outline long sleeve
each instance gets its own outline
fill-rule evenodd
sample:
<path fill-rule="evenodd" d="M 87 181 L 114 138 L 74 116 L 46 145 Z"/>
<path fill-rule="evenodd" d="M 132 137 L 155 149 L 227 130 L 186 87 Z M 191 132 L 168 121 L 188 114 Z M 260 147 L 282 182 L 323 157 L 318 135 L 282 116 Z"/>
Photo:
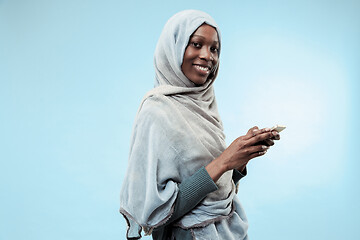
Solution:
<path fill-rule="evenodd" d="M 170 218 L 164 225 L 157 228 L 152 232 L 153 239 L 158 240 L 166 239 L 167 236 L 171 234 L 172 229 L 168 227 L 170 224 L 183 216 L 188 212 L 192 210 L 206 195 L 218 189 L 217 185 L 213 181 L 204 167 L 203 167 L 194 174 L 179 184 L 179 190 L 177 198 L 175 202 L 175 206 L 173 214 Z M 233 180 L 236 185 L 239 181 L 239 180 L 247 175 L 247 170 L 246 168 L 241 172 L 235 169 L 233 171 Z M 185 230 L 181 230 L 184 232 Z"/>
<path fill-rule="evenodd" d="M 174 212 L 171 217 L 167 223 L 168 224 L 178 219 L 194 208 L 207 194 L 214 191 L 218 189 L 217 185 L 215 183 L 209 175 L 204 166 L 202 168 L 198 170 L 195 174 L 183 181 L 179 186 L 179 192 L 177 198 L 175 202 L 175 207 Z"/>
<path fill-rule="evenodd" d="M 180 218 L 188 212 L 194 207 L 209 193 L 214 191 L 218 189 L 217 185 L 214 182 L 204 167 L 202 167 L 193 175 L 184 181 L 179 185 L 179 190 L 177 198 L 175 202 L 174 212 L 171 217 L 166 224 L 167 225 Z M 234 183 L 237 184 L 239 180 L 247 175 L 247 170 L 246 168 L 241 172 L 235 169 L 234 168 L 233 177 Z"/>
<path fill-rule="evenodd" d="M 177 198 L 175 204 L 174 211 L 170 219 L 162 226 L 158 228 L 153 231 L 153 239 L 163 239 L 168 234 L 166 226 L 170 224 L 183 216 L 194 208 L 201 200 L 205 198 L 207 194 L 214 191 L 218 189 L 217 185 L 215 183 L 209 175 L 204 166 L 194 174 L 179 184 L 179 190 Z"/>

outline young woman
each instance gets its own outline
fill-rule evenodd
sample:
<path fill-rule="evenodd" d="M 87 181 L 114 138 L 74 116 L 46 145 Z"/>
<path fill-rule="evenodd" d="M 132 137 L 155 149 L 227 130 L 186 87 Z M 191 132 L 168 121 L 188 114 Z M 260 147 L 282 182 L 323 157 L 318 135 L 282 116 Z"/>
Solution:
<path fill-rule="evenodd" d="M 147 234 L 152 234 L 153 239 L 200 239 L 213 240 L 247 239 L 248 223 L 243 209 L 236 194 L 236 185 L 241 178 L 246 175 L 246 164 L 253 158 L 264 155 L 269 147 L 280 138 L 278 132 L 254 127 L 249 130 L 246 135 L 239 137 L 227 149 L 221 120 L 218 112 L 213 88 L 213 84 L 218 72 L 221 45 L 219 29 L 214 20 L 206 13 L 194 10 L 186 10 L 176 14 L 166 23 L 155 50 L 154 62 L 156 75 L 155 88 L 147 93 L 141 103 L 135 120 L 127 172 L 121 191 L 120 210 L 128 224 L 127 239 L 141 239 L 141 229 Z"/>

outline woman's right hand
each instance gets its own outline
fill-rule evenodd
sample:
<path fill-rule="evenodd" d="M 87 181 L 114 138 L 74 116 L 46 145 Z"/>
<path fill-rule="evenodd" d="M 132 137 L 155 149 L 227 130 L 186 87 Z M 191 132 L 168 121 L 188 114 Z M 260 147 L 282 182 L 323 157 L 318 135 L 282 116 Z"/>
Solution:
<path fill-rule="evenodd" d="M 245 168 L 246 164 L 252 159 L 264 155 L 269 147 L 267 142 L 272 139 L 278 140 L 280 138 L 278 133 L 275 131 L 273 131 L 269 128 L 260 129 L 256 126 L 248 130 L 247 134 L 238 138 L 232 142 L 228 148 L 217 158 L 210 163 L 206 168 L 210 176 L 216 182 L 221 176 L 225 172 L 232 169 L 237 169 L 241 171 Z"/>

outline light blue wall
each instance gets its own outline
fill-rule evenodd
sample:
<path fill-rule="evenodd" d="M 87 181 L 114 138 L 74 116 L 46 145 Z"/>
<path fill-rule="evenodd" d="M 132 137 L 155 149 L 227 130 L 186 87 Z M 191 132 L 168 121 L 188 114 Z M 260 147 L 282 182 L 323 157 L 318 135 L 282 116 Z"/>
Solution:
<path fill-rule="evenodd" d="M 255 159 L 249 163 L 249 174 L 241 183 L 239 195 L 249 218 L 251 239 L 297 240 L 304 239 L 360 239 L 360 203 L 359 150 L 360 30 L 360 1 L 342 0 L 324 1 L 208 1 L 91 1 L 0 0 L 0 240 L 37 239 L 48 239 L 124 239 L 125 222 L 118 212 L 119 192 L 126 169 L 129 140 L 133 121 L 141 96 L 153 86 L 154 73 L 152 61 L 155 45 L 163 26 L 168 18 L 180 10 L 192 8 L 206 11 L 217 20 L 222 34 L 222 50 L 220 72 L 215 86 L 220 111 L 229 143 L 253 126 L 268 127 L 278 123 L 287 125 L 281 140 L 262 158 Z"/>

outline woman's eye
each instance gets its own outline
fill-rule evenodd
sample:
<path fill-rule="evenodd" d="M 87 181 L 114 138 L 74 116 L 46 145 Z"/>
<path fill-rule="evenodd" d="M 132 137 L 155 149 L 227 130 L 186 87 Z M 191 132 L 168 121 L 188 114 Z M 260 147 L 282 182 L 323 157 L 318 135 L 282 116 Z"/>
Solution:
<path fill-rule="evenodd" d="M 192 42 L 192 45 L 197 48 L 201 48 L 201 44 L 196 42 Z"/>
<path fill-rule="evenodd" d="M 218 48 L 214 47 L 212 47 L 209 49 L 213 52 L 218 52 Z"/>

